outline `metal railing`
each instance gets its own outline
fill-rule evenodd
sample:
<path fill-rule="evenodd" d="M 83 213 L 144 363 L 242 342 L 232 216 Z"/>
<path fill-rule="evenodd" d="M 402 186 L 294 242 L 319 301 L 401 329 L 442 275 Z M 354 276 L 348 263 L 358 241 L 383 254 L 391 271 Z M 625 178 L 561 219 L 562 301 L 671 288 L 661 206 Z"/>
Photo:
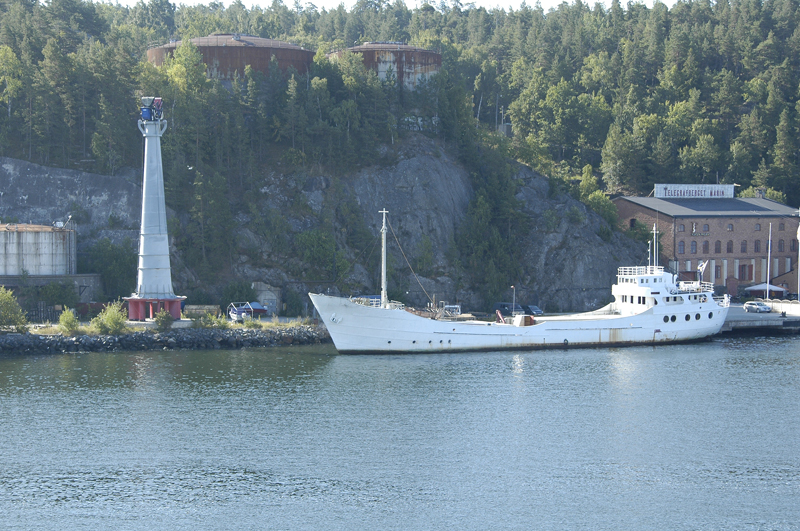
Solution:
<path fill-rule="evenodd" d="M 630 276 L 653 275 L 659 275 L 663 274 L 664 270 L 664 266 L 636 266 L 632 267 L 618 267 L 618 276 Z"/>

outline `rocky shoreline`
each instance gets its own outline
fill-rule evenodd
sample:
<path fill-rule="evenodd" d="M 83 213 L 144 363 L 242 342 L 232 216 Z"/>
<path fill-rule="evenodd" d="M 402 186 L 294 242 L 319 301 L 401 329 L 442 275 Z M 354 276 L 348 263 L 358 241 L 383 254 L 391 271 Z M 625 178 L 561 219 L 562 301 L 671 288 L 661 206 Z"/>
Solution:
<path fill-rule="evenodd" d="M 158 332 L 143 331 L 120 335 L 81 335 L 72 337 L 60 335 L 16 334 L 0 335 L 0 354 L 52 354 L 74 352 L 151 351 L 162 350 L 198 350 L 231 349 L 317 344 L 331 341 L 326 329 L 320 326 L 299 325 L 285 328 L 267 329 L 212 329 L 190 328 Z"/>

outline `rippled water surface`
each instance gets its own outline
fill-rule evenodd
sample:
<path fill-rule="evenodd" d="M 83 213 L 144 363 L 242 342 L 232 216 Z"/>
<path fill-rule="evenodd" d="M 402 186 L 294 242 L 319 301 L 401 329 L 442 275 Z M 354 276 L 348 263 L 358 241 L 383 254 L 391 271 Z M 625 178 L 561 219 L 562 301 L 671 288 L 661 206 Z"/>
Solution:
<path fill-rule="evenodd" d="M 0 357 L 0 529 L 800 529 L 800 339 L 737 339 L 674 347 L 401 356 L 340 356 L 329 346 L 312 349 L 87 354 Z"/>

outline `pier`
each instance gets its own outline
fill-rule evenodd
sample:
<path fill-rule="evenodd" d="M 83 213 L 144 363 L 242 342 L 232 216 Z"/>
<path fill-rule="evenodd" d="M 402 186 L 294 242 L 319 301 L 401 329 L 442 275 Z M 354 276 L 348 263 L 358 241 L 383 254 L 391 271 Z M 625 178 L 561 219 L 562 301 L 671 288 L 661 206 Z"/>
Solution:
<path fill-rule="evenodd" d="M 779 333 L 782 334 L 795 334 L 800 333 L 800 315 L 793 315 L 779 311 L 775 309 L 770 313 L 751 313 L 745 312 L 742 306 L 730 306 L 728 315 L 720 333 L 724 334 L 729 333 L 737 333 L 760 332 L 771 334 Z"/>

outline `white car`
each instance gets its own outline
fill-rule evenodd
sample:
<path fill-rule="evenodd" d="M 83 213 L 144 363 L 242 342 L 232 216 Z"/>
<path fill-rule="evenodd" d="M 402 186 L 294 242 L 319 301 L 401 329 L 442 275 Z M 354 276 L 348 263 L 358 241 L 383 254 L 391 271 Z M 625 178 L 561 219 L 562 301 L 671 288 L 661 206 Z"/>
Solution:
<path fill-rule="evenodd" d="M 751 301 L 745 303 L 743 307 L 746 312 L 765 313 L 770 313 L 772 308 L 763 302 L 757 301 Z"/>

